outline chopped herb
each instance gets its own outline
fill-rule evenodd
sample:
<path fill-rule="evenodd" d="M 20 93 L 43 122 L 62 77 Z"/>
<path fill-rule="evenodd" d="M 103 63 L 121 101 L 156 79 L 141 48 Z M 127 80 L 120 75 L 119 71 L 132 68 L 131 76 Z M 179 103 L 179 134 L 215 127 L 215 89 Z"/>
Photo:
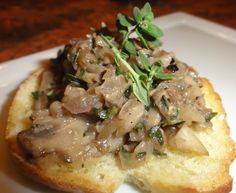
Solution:
<path fill-rule="evenodd" d="M 79 57 L 79 50 L 76 50 L 75 53 L 67 55 L 69 56 L 67 57 L 71 64 L 74 65 L 76 64 Z"/>
<path fill-rule="evenodd" d="M 161 61 L 158 61 L 154 63 L 153 66 L 154 66 L 156 71 L 155 70 L 154 76 L 156 79 L 161 80 L 168 80 L 173 78 L 176 77 L 175 75 L 171 74 L 166 74 L 164 73 L 163 64 Z"/>
<path fill-rule="evenodd" d="M 149 129 L 148 133 L 150 138 L 154 139 L 158 141 L 160 145 L 163 145 L 164 143 L 164 139 L 162 133 L 160 129 L 160 125 L 157 125 L 155 126 L 150 129 Z"/>
<path fill-rule="evenodd" d="M 48 100 L 53 101 L 51 100 L 55 100 L 58 94 L 58 88 L 57 90 L 58 86 L 56 83 L 57 82 L 51 82 L 49 86 L 45 92 L 44 90 L 44 94 L 48 97 Z"/>
<path fill-rule="evenodd" d="M 93 108 L 93 112 L 95 113 L 96 117 L 102 120 L 108 119 L 112 119 L 118 112 L 118 108 L 115 106 L 110 107 L 112 108 Z"/>
<path fill-rule="evenodd" d="M 171 126 L 181 128 L 181 127 L 185 122 L 186 121 L 181 121 L 173 123 L 171 122 L 169 122 L 167 120 L 163 121 L 163 123 L 161 125 L 162 128 L 165 127 Z"/>
<path fill-rule="evenodd" d="M 36 91 L 35 91 L 31 93 L 34 99 L 37 100 L 41 97 L 42 93 L 42 92 L 38 90 Z"/>
<path fill-rule="evenodd" d="M 167 110 L 169 109 L 169 105 L 168 98 L 164 95 L 163 94 L 160 100 L 162 106 Z"/>
<path fill-rule="evenodd" d="M 122 145 L 121 150 L 123 153 L 129 153 L 129 151 L 123 146 Z"/>
<path fill-rule="evenodd" d="M 71 74 L 67 73 L 66 76 L 67 80 L 72 84 L 70 85 L 77 87 L 81 87 L 85 89 L 89 88 L 88 87 L 87 82 L 86 82 L 83 80 Z"/>
<path fill-rule="evenodd" d="M 167 154 L 163 152 L 157 151 L 159 150 L 154 149 L 153 154 L 153 155 L 160 156 L 167 156 Z"/>
<path fill-rule="evenodd" d="M 130 85 L 124 92 L 124 96 L 127 98 L 129 98 L 131 94 L 132 89 Z"/>
<path fill-rule="evenodd" d="M 144 130 L 144 124 L 140 122 L 134 127 L 134 131 L 135 131 L 139 134 L 141 134 Z"/>
<path fill-rule="evenodd" d="M 108 119 L 108 109 L 96 108 L 94 108 L 94 112 L 97 117 L 98 118 L 102 120 Z"/>
<path fill-rule="evenodd" d="M 111 119 L 117 114 L 119 109 L 118 108 L 117 106 L 112 106 L 112 107 L 108 109 L 108 113 L 107 114 L 109 119 Z"/>
<path fill-rule="evenodd" d="M 205 117 L 205 121 L 208 122 L 210 122 L 212 119 L 213 118 L 219 113 L 216 112 L 212 112 L 206 115 L 208 116 Z"/>
<path fill-rule="evenodd" d="M 140 152 L 136 154 L 136 158 L 139 160 L 143 159 L 146 155 L 146 152 Z"/>
<path fill-rule="evenodd" d="M 122 73 L 121 69 L 117 66 L 116 67 L 116 71 L 115 72 L 117 76 L 121 74 L 122 74 Z"/>
<path fill-rule="evenodd" d="M 46 92 L 47 97 L 51 98 L 55 96 L 55 91 L 53 89 L 49 89 L 47 93 Z"/>

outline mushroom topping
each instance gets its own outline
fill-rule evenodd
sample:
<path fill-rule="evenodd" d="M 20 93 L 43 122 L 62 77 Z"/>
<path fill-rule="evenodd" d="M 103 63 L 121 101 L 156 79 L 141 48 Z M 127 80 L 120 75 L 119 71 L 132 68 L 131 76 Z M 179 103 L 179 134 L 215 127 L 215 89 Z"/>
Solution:
<path fill-rule="evenodd" d="M 96 95 L 92 95 L 87 93 L 83 88 L 73 87 L 69 85 L 66 89 L 63 97 L 62 102 L 63 107 L 73 114 L 83 113 L 91 111 L 92 108 L 97 107 L 101 107 L 100 97 Z"/>
<path fill-rule="evenodd" d="M 178 60 L 173 53 L 161 49 L 158 45 L 163 32 L 152 23 L 152 14 L 145 13 L 152 11 L 147 3 L 142 10 L 147 10 L 141 14 L 149 14 L 142 17 L 140 23 L 138 16 L 128 21 L 126 16 L 118 13 L 117 24 L 122 36 L 109 32 L 104 22 L 99 30 L 92 31 L 87 40 L 74 39 L 59 53 L 57 58 L 52 60 L 52 66 L 42 74 L 38 90 L 32 93 L 35 100 L 33 112 L 31 116 L 32 127 L 21 132 L 17 136 L 18 143 L 24 152 L 34 160 L 41 160 L 48 156 L 56 157 L 68 163 L 81 162 L 110 153 L 118 155 L 123 168 L 139 167 L 150 155 L 164 155 L 167 148 L 171 151 L 177 150 L 186 153 L 193 153 L 197 156 L 208 155 L 207 149 L 192 129 L 203 130 L 212 127 L 211 120 L 217 113 L 206 107 L 202 90 L 202 82 L 196 71 L 186 64 Z"/>
<path fill-rule="evenodd" d="M 124 76 L 122 75 L 118 75 L 120 76 L 109 77 L 106 79 L 102 85 L 97 87 L 95 90 L 96 94 L 98 95 L 102 95 L 107 103 L 110 104 L 116 105 L 119 107 L 121 107 L 125 101 L 126 100 L 124 96 L 124 91 L 129 87 L 129 83 L 126 81 Z"/>

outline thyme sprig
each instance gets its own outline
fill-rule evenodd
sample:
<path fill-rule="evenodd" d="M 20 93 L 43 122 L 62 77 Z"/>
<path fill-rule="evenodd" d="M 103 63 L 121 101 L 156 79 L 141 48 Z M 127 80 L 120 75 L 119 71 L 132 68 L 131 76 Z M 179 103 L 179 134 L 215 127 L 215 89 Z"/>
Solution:
<path fill-rule="evenodd" d="M 148 95 L 148 90 L 144 87 L 140 78 L 140 75 L 137 73 L 135 71 L 126 60 L 122 57 L 121 53 L 112 42 L 114 40 L 109 38 L 103 35 L 101 35 L 105 41 L 111 48 L 116 58 L 115 61 L 118 66 L 119 66 L 121 62 L 129 71 L 129 76 L 133 82 L 132 85 L 132 89 L 134 94 L 138 99 L 141 102 L 146 106 L 149 106 L 150 104 L 150 99 Z"/>
<path fill-rule="evenodd" d="M 139 49 L 135 45 L 132 37 L 137 36 L 136 42 L 137 41 L 146 49 L 152 49 L 156 47 L 160 46 L 160 38 L 164 35 L 160 28 L 153 23 L 154 17 L 150 4 L 146 3 L 142 9 L 137 8 L 139 7 L 134 7 L 133 12 L 133 18 L 123 14 L 119 13 L 117 16 L 117 27 L 118 31 L 122 34 L 123 39 L 120 45 L 116 42 L 114 38 L 104 22 L 103 21 L 101 25 L 101 29 L 97 31 L 112 50 L 114 55 L 116 65 L 119 68 L 121 64 L 125 66 L 129 72 L 129 77 L 132 81 L 132 89 L 133 93 L 137 98 L 141 102 L 147 107 L 151 106 L 150 105 L 150 98 L 149 93 L 151 88 L 153 84 L 154 79 L 160 80 L 164 80 L 173 78 L 173 75 L 165 74 L 163 69 L 163 65 L 161 61 L 158 61 L 150 65 L 150 63 L 147 56 Z M 137 56 L 143 66 L 143 69 L 134 64 L 131 65 L 128 60 L 131 55 Z"/>
<path fill-rule="evenodd" d="M 134 7 L 133 12 L 133 18 L 126 15 L 124 15 L 120 13 L 117 15 L 117 26 L 118 30 L 123 36 L 123 41 L 121 45 L 121 50 L 126 49 L 127 51 L 132 50 L 134 50 L 135 47 L 130 39 L 130 35 L 135 35 L 141 43 L 144 48 L 150 48 L 150 49 L 160 45 L 160 39 L 163 35 L 163 34 L 162 30 L 153 23 L 154 17 L 154 13 L 153 15 L 152 9 L 149 3 L 146 3 L 142 9 L 141 10 L 137 7 Z"/>

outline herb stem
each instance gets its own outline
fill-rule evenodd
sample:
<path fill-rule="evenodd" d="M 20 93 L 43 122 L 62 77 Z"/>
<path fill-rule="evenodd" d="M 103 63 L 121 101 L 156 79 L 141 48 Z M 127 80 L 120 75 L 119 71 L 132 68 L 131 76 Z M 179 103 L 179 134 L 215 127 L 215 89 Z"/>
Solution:
<path fill-rule="evenodd" d="M 123 63 L 130 72 L 135 78 L 139 78 L 139 76 L 129 64 L 127 61 L 122 58 L 118 49 L 113 45 L 109 39 L 102 35 L 103 38 L 108 44 L 111 48 L 113 52 L 117 57 L 120 61 L 122 63 Z"/>
<path fill-rule="evenodd" d="M 155 76 L 155 72 L 156 68 L 153 70 L 151 70 L 148 78 L 147 85 L 147 90 L 149 91 L 151 86 L 153 82 L 153 77 Z"/>
<path fill-rule="evenodd" d="M 135 32 L 136 28 L 139 26 L 137 24 L 135 27 L 126 34 L 122 42 L 121 47 L 121 51 L 123 49 L 124 45 L 129 38 L 132 33 Z"/>
<path fill-rule="evenodd" d="M 143 86 L 141 81 L 140 79 L 140 75 L 135 72 L 135 71 L 130 65 L 122 56 L 120 52 L 112 42 L 106 36 L 102 35 L 101 36 L 105 41 L 111 48 L 115 56 L 116 56 L 120 63 L 122 63 L 127 68 L 130 73 L 130 78 L 131 78 L 133 82 L 132 86 L 134 94 L 138 99 L 141 102 L 146 106 L 148 107 L 150 104 L 149 91 Z"/>

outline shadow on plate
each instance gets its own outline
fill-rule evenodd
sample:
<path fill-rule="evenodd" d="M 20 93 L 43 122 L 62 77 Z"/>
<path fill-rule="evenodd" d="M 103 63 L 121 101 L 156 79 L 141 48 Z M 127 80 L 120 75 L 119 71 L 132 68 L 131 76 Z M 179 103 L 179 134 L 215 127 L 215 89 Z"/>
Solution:
<path fill-rule="evenodd" d="M 22 175 L 21 171 L 20 171 L 16 168 L 12 162 L 9 154 L 8 153 L 7 145 L 4 137 L 5 135 L 5 130 L 7 122 L 7 118 L 9 109 L 17 90 L 18 89 L 15 89 L 9 93 L 6 100 L 3 103 L 1 107 L 0 118 L 0 150 L 1 154 L 0 165 L 0 178 L 3 178 L 5 182 L 9 179 L 11 179 L 16 185 L 16 187 L 24 187 L 25 192 L 35 192 L 40 193 L 38 192 L 47 193 L 58 193 L 58 191 L 55 191 L 45 186 L 32 181 L 26 177 Z M 10 183 L 1 184 L 1 189 L 2 191 L 13 192 L 20 192 L 23 191 L 18 189 L 16 190 L 15 191 L 13 185 L 9 182 Z M 43 60 L 42 65 L 46 64 Z M 16 88 L 20 88 L 17 85 Z M 6 190 L 4 188 L 5 186 Z"/>

